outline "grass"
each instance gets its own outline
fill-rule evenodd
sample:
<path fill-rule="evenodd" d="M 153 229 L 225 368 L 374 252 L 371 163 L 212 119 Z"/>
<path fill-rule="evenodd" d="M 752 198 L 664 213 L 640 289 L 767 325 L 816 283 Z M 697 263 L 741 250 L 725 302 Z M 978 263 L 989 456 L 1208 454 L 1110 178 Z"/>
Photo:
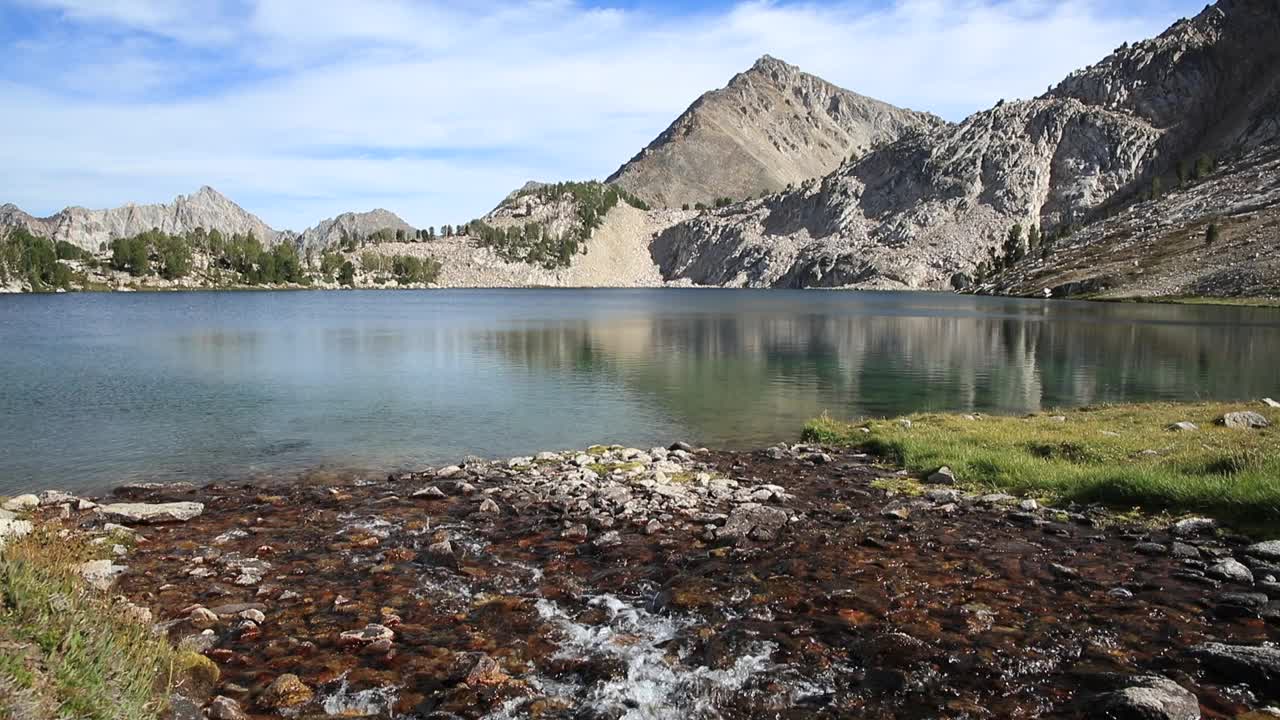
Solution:
<path fill-rule="evenodd" d="M 1280 307 L 1280 299 L 1268 297 L 1221 297 L 1199 296 L 1160 296 L 1152 297 L 1095 298 L 1103 301 L 1129 303 L 1164 304 L 1209 305 L 1272 308 Z"/>
<path fill-rule="evenodd" d="M 150 720 L 161 717 L 172 678 L 192 661 L 175 652 L 164 638 L 153 633 L 149 626 L 128 615 L 123 604 L 87 587 L 78 576 L 78 564 L 101 555 L 103 549 L 65 538 L 39 527 L 29 537 L 9 542 L 0 553 L 0 719 L 63 717 L 96 720 Z"/>
<path fill-rule="evenodd" d="M 1059 413 L 1024 417 L 981 417 L 975 420 L 952 414 L 920 414 L 908 416 L 910 427 L 896 419 L 851 423 L 824 416 L 807 423 L 803 436 L 811 442 L 854 447 L 878 456 L 915 474 L 926 475 L 945 465 L 953 469 L 960 483 L 972 489 L 1005 491 L 1060 502 L 1103 503 L 1114 507 L 1148 512 L 1203 513 L 1263 534 L 1280 534 L 1280 426 L 1259 430 L 1231 430 L 1213 423 L 1226 412 L 1250 408 L 1275 423 L 1280 423 L 1280 411 L 1248 403 L 1104 405 Z M 1166 428 L 1179 421 L 1191 421 L 1201 428 L 1193 432 L 1175 432 Z"/>

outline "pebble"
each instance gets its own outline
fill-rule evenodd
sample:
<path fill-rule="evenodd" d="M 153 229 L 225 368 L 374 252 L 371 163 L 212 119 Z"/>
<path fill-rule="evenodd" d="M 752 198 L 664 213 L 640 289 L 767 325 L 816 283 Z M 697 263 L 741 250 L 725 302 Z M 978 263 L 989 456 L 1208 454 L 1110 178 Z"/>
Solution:
<path fill-rule="evenodd" d="M 448 497 L 438 486 L 428 486 L 412 493 L 410 497 L 418 498 L 441 499 Z"/>
<path fill-rule="evenodd" d="M 477 512 L 481 514 L 490 515 L 495 515 L 500 514 L 501 510 L 497 503 L 491 498 L 486 498 L 479 506 Z"/>

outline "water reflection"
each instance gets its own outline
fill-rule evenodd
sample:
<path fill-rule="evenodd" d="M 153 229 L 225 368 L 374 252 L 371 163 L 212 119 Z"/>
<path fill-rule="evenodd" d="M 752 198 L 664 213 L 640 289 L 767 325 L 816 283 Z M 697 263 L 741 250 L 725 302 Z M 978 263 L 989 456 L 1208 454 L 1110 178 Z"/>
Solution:
<path fill-rule="evenodd" d="M 296 471 L 321 465 L 382 470 L 450 460 L 469 453 L 496 456 L 613 441 L 642 445 L 680 437 L 733 448 L 794 437 L 803 421 L 825 410 L 839 416 L 890 415 L 926 409 L 1019 413 L 1061 406 L 1150 399 L 1255 398 L 1279 392 L 1280 313 L 1258 309 L 1052 303 L 928 294 L 692 290 L 684 291 L 467 291 L 374 293 L 260 293 L 0 298 L 0 485 L 0 491 L 37 484 L 91 487 L 145 477 L 195 479 Z"/>

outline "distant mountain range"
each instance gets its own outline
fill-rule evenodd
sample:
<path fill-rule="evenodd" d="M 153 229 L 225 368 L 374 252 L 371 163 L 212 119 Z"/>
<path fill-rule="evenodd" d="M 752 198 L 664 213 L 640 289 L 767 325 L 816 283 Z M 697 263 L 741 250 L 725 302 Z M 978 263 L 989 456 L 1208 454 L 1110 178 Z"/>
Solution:
<path fill-rule="evenodd" d="M 768 56 L 695 102 L 644 149 L 607 180 L 653 206 L 643 221 L 628 211 L 628 223 L 609 230 L 611 247 L 632 244 L 648 253 L 656 276 L 670 282 L 731 286 L 959 289 L 1027 294 L 1280 294 L 1280 260 L 1273 264 L 1280 236 L 1280 5 L 1273 0 L 1222 0 L 1153 39 L 1122 47 L 1097 64 L 1076 72 L 1038 98 L 1001 103 L 955 124 L 858 95 Z M 174 233 L 216 228 L 225 233 L 253 233 L 269 244 L 288 240 L 309 247 L 333 246 L 350 234 L 414 229 L 388 210 L 344 214 L 299 233 L 276 230 L 208 187 L 170 203 L 95 210 L 71 207 L 49 218 L 35 218 L 10 205 L 0 206 L 0 227 L 20 227 L 95 251 L 108 240 L 155 228 Z M 517 220 L 529 195 L 514 193 L 489 218 Z M 469 266 L 489 261 L 467 255 Z M 570 218 L 571 205 L 556 212 Z"/>

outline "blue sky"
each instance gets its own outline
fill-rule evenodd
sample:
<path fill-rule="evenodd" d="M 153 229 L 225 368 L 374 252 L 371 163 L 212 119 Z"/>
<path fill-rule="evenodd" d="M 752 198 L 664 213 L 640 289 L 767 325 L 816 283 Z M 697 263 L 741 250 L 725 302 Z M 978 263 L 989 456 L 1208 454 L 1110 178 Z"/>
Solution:
<path fill-rule="evenodd" d="M 415 0 L 0 0 L 0 123 L 1 201 L 43 216 L 70 204 L 104 207 L 130 202 L 161 202 L 209 183 L 277 228 L 299 229 L 338 212 L 386 207 L 418 226 L 452 224 L 479 216 L 524 180 L 603 178 L 642 147 L 703 91 L 717 87 L 766 52 L 857 92 L 956 120 L 1005 98 L 1032 97 L 1073 69 L 1100 59 L 1122 42 L 1142 39 L 1203 8 L 1203 2 L 1164 0 L 1053 2 L 1046 0 L 851 0 L 830 2 L 621 0 L 617 2 L 554 0 L 479 2 Z"/>

